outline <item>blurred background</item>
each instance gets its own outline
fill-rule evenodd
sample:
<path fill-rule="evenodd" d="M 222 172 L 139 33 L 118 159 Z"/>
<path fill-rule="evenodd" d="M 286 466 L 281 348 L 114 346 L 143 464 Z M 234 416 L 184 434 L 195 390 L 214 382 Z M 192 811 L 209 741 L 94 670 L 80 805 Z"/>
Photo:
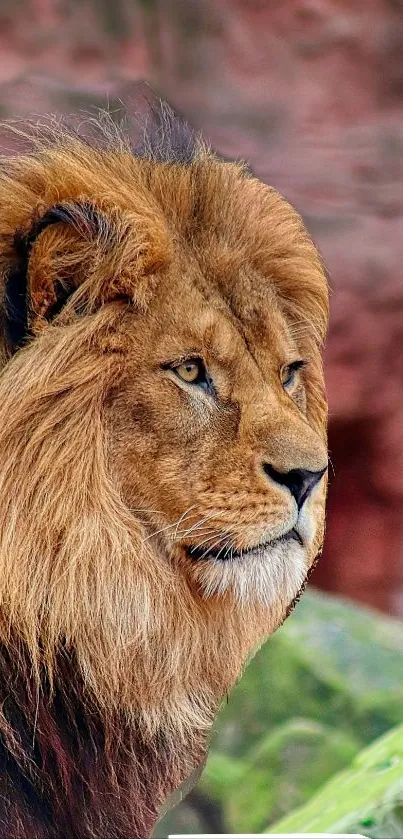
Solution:
<path fill-rule="evenodd" d="M 403 719 L 403 631 L 400 622 L 385 615 L 403 615 L 403 0 L 0 0 L 0 118 L 51 113 L 73 114 L 99 106 L 133 106 L 146 82 L 181 113 L 224 155 L 247 159 L 258 176 L 284 194 L 299 209 L 327 264 L 332 289 L 330 333 L 326 353 L 326 373 L 330 410 L 330 452 L 335 471 L 330 480 L 326 550 L 311 580 L 316 587 L 376 609 L 385 616 L 312 591 L 249 668 L 219 720 L 207 769 L 197 789 L 156 832 L 161 837 L 172 827 L 190 831 L 261 830 L 311 798 L 323 781 L 351 762 L 362 747 Z M 403 786 L 390 806 L 382 800 L 383 821 L 363 804 L 357 831 L 380 837 L 403 835 Z M 384 800 L 391 798 L 385 760 L 397 761 L 390 755 L 380 759 Z M 367 778 L 361 789 L 372 789 Z"/>

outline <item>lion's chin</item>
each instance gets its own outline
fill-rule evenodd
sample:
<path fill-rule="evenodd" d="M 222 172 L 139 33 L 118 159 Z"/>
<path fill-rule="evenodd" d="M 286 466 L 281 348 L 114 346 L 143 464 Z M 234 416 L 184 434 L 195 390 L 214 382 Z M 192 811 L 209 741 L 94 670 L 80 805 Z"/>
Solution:
<path fill-rule="evenodd" d="M 259 602 L 266 606 L 271 606 L 280 599 L 286 602 L 292 601 L 300 590 L 306 578 L 308 566 L 308 558 L 306 549 L 299 539 L 290 537 L 279 539 L 274 542 L 259 546 L 247 551 L 234 553 L 225 560 L 214 554 L 204 554 L 203 561 L 194 561 L 193 573 L 197 580 L 202 594 L 206 598 L 232 591 L 239 603 Z"/>

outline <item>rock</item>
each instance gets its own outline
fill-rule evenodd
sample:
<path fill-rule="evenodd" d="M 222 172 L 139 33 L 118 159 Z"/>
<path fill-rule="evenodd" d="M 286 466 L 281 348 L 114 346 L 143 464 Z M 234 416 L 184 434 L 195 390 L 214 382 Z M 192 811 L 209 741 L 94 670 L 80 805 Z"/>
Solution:
<path fill-rule="evenodd" d="M 309 589 L 281 628 L 260 650 L 247 667 L 239 683 L 220 712 L 208 762 L 197 789 L 218 806 L 226 829 L 220 832 L 259 832 L 272 820 L 311 798 L 314 793 L 333 773 L 346 766 L 360 749 L 403 720 L 403 623 L 347 602 Z M 205 832 L 213 832 L 207 819 L 203 828 Z M 184 804 L 177 809 L 178 816 L 183 813 Z M 170 817 L 174 826 L 176 816 L 173 812 Z"/>
<path fill-rule="evenodd" d="M 279 817 L 310 798 L 313 793 L 323 781 L 348 764 L 357 751 L 357 743 L 352 736 L 307 719 L 293 719 L 283 725 L 277 727 L 256 747 L 251 749 L 242 762 L 212 751 L 199 786 L 213 800 L 220 802 L 225 823 L 230 831 L 251 832 L 261 832 L 268 822 Z"/>
<path fill-rule="evenodd" d="M 389 836 L 398 839 L 403 838 L 403 726 L 399 726 L 375 742 L 356 757 L 349 768 L 333 777 L 305 806 L 292 813 L 282 820 L 270 825 L 266 832 L 275 833 L 332 833 L 363 834 L 371 839 L 384 839 Z"/>
<path fill-rule="evenodd" d="M 308 589 L 287 621 L 261 649 L 249 665 L 221 713 L 213 745 L 215 749 L 243 758 L 251 747 L 261 742 L 271 728 L 293 718 L 303 717 L 346 732 L 363 744 L 369 742 L 403 719 L 403 624 L 352 604 Z"/>

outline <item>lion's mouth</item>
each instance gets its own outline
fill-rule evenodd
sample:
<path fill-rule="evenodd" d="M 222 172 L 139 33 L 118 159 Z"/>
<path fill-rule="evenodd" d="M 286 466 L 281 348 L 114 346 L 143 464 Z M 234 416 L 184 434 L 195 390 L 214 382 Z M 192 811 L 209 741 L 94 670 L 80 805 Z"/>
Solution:
<path fill-rule="evenodd" d="M 294 527 L 291 530 L 274 540 L 268 541 L 264 543 L 260 543 L 248 548 L 242 549 L 237 549 L 226 546 L 225 548 L 219 547 L 206 548 L 206 546 L 191 546 L 187 547 L 187 552 L 191 559 L 195 560 L 210 559 L 216 559 L 223 561 L 238 559 L 245 559 L 250 555 L 255 554 L 259 551 L 263 551 L 281 543 L 292 541 L 296 541 L 299 545 L 303 546 L 303 541 L 301 536 Z"/>

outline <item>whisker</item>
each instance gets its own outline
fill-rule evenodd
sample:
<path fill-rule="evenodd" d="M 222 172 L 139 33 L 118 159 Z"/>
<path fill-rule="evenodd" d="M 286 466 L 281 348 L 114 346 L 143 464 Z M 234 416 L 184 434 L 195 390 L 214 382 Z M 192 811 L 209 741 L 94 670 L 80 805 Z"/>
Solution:
<path fill-rule="evenodd" d="M 200 544 L 199 540 L 201 539 L 206 541 L 210 539 L 216 538 L 219 534 L 219 530 L 212 528 L 203 528 L 198 530 L 196 535 L 197 537 L 195 544 Z M 179 538 L 176 543 L 180 542 Z M 192 548 L 194 545 L 192 543 Z"/>
<path fill-rule="evenodd" d="M 222 539 L 227 539 L 227 541 L 224 547 L 228 546 L 230 543 L 230 539 L 228 539 L 228 534 L 224 534 L 223 536 L 214 542 L 211 546 L 207 547 L 207 548 L 205 552 L 204 551 L 200 559 L 204 559 L 204 557 L 210 553 L 216 546 L 220 544 L 220 542 L 224 540 Z M 199 547 L 201 546 L 197 546 L 195 547 Z"/>
<path fill-rule="evenodd" d="M 193 506 L 189 508 L 179 517 L 179 519 L 172 523 L 167 525 L 166 526 L 155 531 L 144 538 L 143 543 L 154 537 L 175 527 L 177 528 L 181 522 L 195 505 L 191 505 Z"/>
<path fill-rule="evenodd" d="M 175 528 L 175 532 L 173 536 L 173 541 L 176 541 L 178 537 L 178 529 L 181 523 L 187 519 L 191 511 L 197 505 L 192 505 L 174 522 L 147 535 L 143 541 L 144 542 L 162 533 Z M 180 532 L 181 537 L 193 531 L 210 519 L 219 514 L 220 513 L 215 513 L 208 516 L 206 516 L 190 528 Z"/>
<path fill-rule="evenodd" d="M 147 513 L 145 514 L 151 513 L 158 514 L 162 514 L 162 511 L 145 508 L 128 508 L 130 512 L 139 513 Z"/>
<path fill-rule="evenodd" d="M 191 546 L 199 548 L 204 544 L 208 542 L 218 538 L 217 545 L 220 541 L 228 535 L 226 533 L 225 536 L 219 536 L 219 533 L 216 531 L 211 531 L 211 535 L 207 536 L 207 538 L 203 539 L 195 545 Z M 204 535 L 206 534 L 201 534 Z"/>
<path fill-rule="evenodd" d="M 143 544 L 151 539 L 156 536 L 171 529 L 176 526 L 176 522 L 175 522 L 157 530 L 150 534 L 145 537 L 142 541 Z"/>
<path fill-rule="evenodd" d="M 191 510 L 194 509 L 195 505 L 190 506 L 185 512 L 179 519 L 177 522 L 177 524 L 174 536 L 175 541 L 178 529 L 178 528 L 182 521 L 184 521 Z"/>
<path fill-rule="evenodd" d="M 216 557 L 216 559 L 219 559 L 220 555 L 224 549 L 226 552 L 225 559 L 228 555 L 228 546 L 231 554 L 233 548 L 232 547 L 230 538 L 222 547 L 218 553 Z"/>
<path fill-rule="evenodd" d="M 212 519 L 221 514 L 218 512 L 206 516 L 197 522 L 189 528 L 181 532 L 181 537 L 187 536 Z"/>

